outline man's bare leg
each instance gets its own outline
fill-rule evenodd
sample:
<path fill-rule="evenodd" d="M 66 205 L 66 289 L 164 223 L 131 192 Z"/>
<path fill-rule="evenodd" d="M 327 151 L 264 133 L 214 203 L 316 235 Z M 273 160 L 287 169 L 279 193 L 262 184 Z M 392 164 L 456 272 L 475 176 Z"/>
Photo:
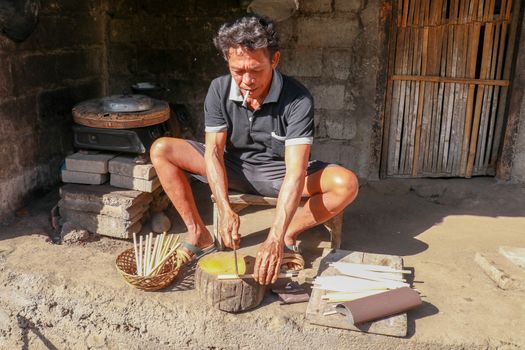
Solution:
<path fill-rule="evenodd" d="M 204 157 L 188 143 L 182 139 L 171 138 L 163 137 L 155 141 L 150 150 L 150 156 L 162 186 L 168 196 L 181 217 L 189 232 L 187 242 L 201 248 L 210 246 L 214 242 L 202 219 L 198 212 L 190 185 L 185 173 L 185 171 L 204 176 L 206 176 Z"/>
<path fill-rule="evenodd" d="M 288 228 L 284 238 L 285 245 L 294 245 L 299 234 L 304 231 L 319 224 L 323 223 L 330 219 L 339 213 L 356 198 L 358 191 L 358 180 L 354 173 L 347 169 L 340 166 L 331 166 L 325 168 L 306 177 L 303 194 L 310 197 L 302 208 L 295 214 Z"/>

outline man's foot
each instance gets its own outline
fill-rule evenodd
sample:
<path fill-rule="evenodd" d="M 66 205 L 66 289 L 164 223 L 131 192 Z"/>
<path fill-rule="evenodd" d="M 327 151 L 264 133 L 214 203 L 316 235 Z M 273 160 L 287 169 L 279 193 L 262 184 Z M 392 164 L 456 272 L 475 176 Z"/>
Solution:
<path fill-rule="evenodd" d="M 192 261 L 197 260 L 204 256 L 213 252 L 217 251 L 217 247 L 213 243 L 207 247 L 203 248 L 200 248 L 194 245 L 187 242 L 182 242 L 181 248 L 177 249 L 177 254 L 178 266 L 180 267 Z"/>
<path fill-rule="evenodd" d="M 281 264 L 281 270 L 291 270 L 296 271 L 304 269 L 304 264 L 305 266 L 304 260 L 297 245 L 295 244 L 289 245 L 285 244 L 283 252 L 283 258 Z"/>
<path fill-rule="evenodd" d="M 215 246 L 215 242 L 208 230 L 200 234 L 194 234 L 188 237 L 178 250 L 179 260 L 179 264 L 182 265 L 194 260 L 197 260 L 201 257 L 212 252 L 217 250 Z"/>

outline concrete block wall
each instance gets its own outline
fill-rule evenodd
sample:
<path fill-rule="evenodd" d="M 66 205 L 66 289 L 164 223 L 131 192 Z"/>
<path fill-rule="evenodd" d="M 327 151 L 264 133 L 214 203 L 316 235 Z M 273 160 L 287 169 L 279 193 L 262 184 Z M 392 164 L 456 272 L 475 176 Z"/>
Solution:
<path fill-rule="evenodd" d="M 316 137 L 312 153 L 315 158 L 344 165 L 352 169 L 362 178 L 368 177 L 372 117 L 376 114 L 375 98 L 379 48 L 379 1 L 349 0 L 302 0 L 300 4 L 300 11 L 290 19 L 280 24 L 284 39 L 281 66 L 282 71 L 297 78 L 309 88 L 315 98 Z"/>
<path fill-rule="evenodd" d="M 0 34 L 0 159 L 2 163 L 0 167 L 0 218 L 8 215 L 21 206 L 26 198 L 36 190 L 45 189 L 58 183 L 59 168 L 65 154 L 72 149 L 71 118 L 71 108 L 77 102 L 102 95 L 104 81 L 103 70 L 104 64 L 104 39 L 101 1 L 91 0 L 68 1 L 64 0 L 42 1 L 38 25 L 30 37 L 21 43 L 17 43 Z"/>
<path fill-rule="evenodd" d="M 376 111 L 374 103 L 378 53 L 378 31 L 379 1 L 351 0 L 300 0 L 300 10 L 294 16 L 277 24 L 282 36 L 282 57 L 280 69 L 284 73 L 295 77 L 305 84 L 314 95 L 316 107 L 316 142 L 313 153 L 314 157 L 342 164 L 353 169 L 362 177 L 367 177 L 372 117 Z M 191 0 L 173 2 L 120 0 L 111 2 L 110 11 L 108 52 L 109 64 L 109 89 L 111 93 L 129 92 L 131 84 L 140 81 L 155 81 L 171 90 L 164 97 L 172 102 L 183 103 L 189 107 L 196 130 L 196 138 L 203 138 L 203 102 L 210 82 L 214 77 L 227 73 L 226 64 L 212 44 L 212 38 L 221 24 L 244 13 L 239 1 Z"/>

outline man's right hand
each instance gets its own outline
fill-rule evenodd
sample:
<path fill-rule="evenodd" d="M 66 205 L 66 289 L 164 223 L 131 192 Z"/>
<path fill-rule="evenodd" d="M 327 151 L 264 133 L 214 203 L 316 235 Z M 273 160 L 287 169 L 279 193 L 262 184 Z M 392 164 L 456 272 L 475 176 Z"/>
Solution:
<path fill-rule="evenodd" d="M 240 247 L 240 237 L 239 233 L 240 221 L 239 216 L 232 209 L 226 210 L 222 213 L 219 214 L 219 234 L 221 235 L 224 245 L 229 248 L 236 248 L 236 249 Z"/>

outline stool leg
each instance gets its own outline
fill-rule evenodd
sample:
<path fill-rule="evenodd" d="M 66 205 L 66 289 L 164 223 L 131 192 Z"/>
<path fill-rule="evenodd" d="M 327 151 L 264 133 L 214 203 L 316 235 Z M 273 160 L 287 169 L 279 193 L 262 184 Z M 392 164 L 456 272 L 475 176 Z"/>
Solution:
<path fill-rule="evenodd" d="M 214 201 L 213 206 L 213 233 L 212 233 L 214 237 L 216 246 L 217 246 L 218 250 L 223 250 L 223 246 L 221 237 L 219 233 L 219 211 L 216 203 Z"/>
<path fill-rule="evenodd" d="M 342 228 L 343 218 L 343 211 L 324 223 L 324 225 L 330 233 L 331 239 L 331 248 L 336 249 L 340 249 L 341 243 Z"/>
<path fill-rule="evenodd" d="M 232 203 L 231 206 L 232 210 L 236 213 L 238 213 L 245 208 L 249 206 L 249 204 L 240 204 Z"/>

